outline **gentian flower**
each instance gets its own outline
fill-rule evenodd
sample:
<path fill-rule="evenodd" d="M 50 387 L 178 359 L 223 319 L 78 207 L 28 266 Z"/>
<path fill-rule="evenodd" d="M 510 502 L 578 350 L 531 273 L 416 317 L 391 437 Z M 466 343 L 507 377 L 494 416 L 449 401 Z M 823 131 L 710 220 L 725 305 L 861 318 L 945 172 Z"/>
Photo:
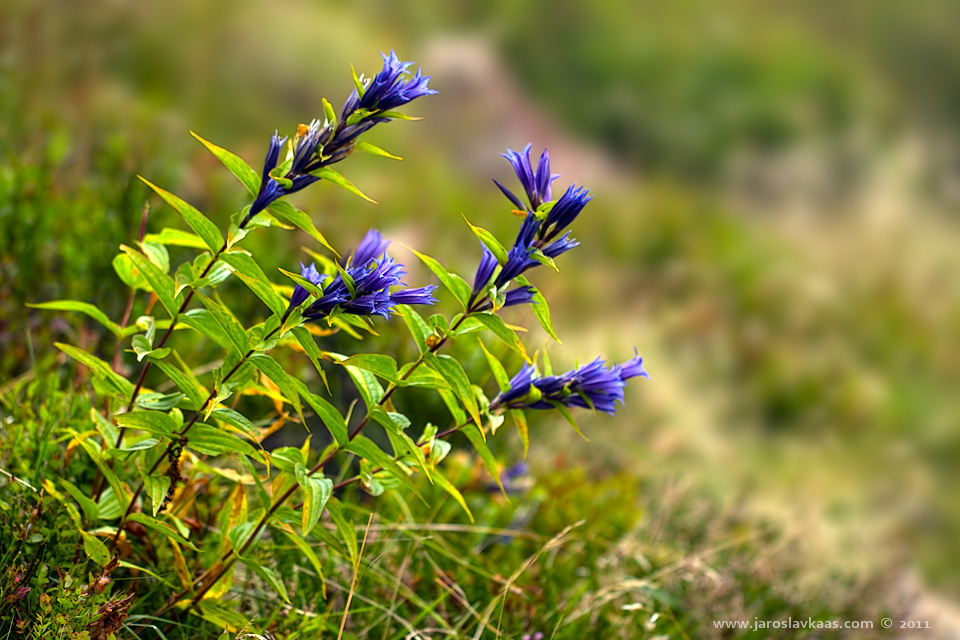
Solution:
<path fill-rule="evenodd" d="M 428 88 L 429 76 L 423 77 L 419 68 L 412 78 L 406 79 L 402 78 L 414 62 L 401 62 L 392 49 L 390 55 L 381 53 L 383 60 L 383 68 L 366 87 L 362 98 L 355 89 L 346 102 L 341 117 L 345 122 L 350 115 L 359 109 L 371 111 L 387 111 L 395 109 L 419 97 L 436 94 L 436 90 Z"/>
<path fill-rule="evenodd" d="M 482 255 L 475 277 L 470 300 L 470 307 L 478 295 L 486 288 L 489 283 L 494 271 L 499 264 L 496 258 L 486 245 L 481 242 L 482 251 Z"/>
<path fill-rule="evenodd" d="M 379 315 L 388 318 L 397 304 L 435 304 L 436 300 L 431 294 L 436 287 L 432 285 L 413 289 L 401 289 L 391 294 L 390 288 L 394 286 L 406 286 L 401 280 L 406 273 L 401 265 L 385 253 L 390 241 L 385 241 L 379 232 L 371 230 L 366 235 L 351 258 L 346 263 L 344 270 L 352 281 L 351 288 L 339 273 L 324 290 L 324 294 L 305 309 L 302 316 L 309 321 L 317 321 L 329 315 L 338 308 L 343 312 L 358 315 Z"/>
<path fill-rule="evenodd" d="M 274 134 L 264 163 L 259 192 L 248 213 L 240 224 L 241 229 L 255 216 L 281 197 L 294 193 L 321 179 L 311 174 L 326 166 L 334 164 L 344 159 L 352 153 L 358 137 L 377 124 L 391 119 L 377 114 L 397 108 L 418 97 L 438 93 L 427 86 L 430 77 L 424 77 L 419 69 L 412 78 L 407 79 L 403 77 L 412 62 L 400 62 L 392 50 L 390 56 L 383 54 L 384 67 L 368 85 L 362 98 L 354 91 L 345 103 L 341 120 L 335 128 L 332 122 L 313 121 L 310 125 L 299 125 L 289 169 L 283 176 L 272 175 L 278 166 L 280 151 L 287 139 Z M 347 125 L 347 119 L 359 109 L 365 110 L 359 121 Z"/>
<path fill-rule="evenodd" d="M 503 266 L 495 281 L 497 287 L 503 286 L 533 266 L 540 264 L 529 255 L 535 249 L 534 242 L 541 223 L 534 213 L 528 213 L 515 241 L 514 245 L 508 254 L 507 262 Z"/>
<path fill-rule="evenodd" d="M 510 162 L 525 191 L 530 204 L 529 208 L 524 205 L 517 196 L 495 179 L 494 181 L 503 193 L 516 205 L 518 209 L 530 211 L 535 210 L 543 203 L 552 200 L 552 193 L 551 184 L 560 174 L 550 174 L 550 163 L 549 154 L 546 149 L 542 152 L 537 169 L 533 170 L 530 160 L 530 151 L 533 144 L 527 144 L 521 153 L 508 149 L 506 153 L 501 155 Z"/>
<path fill-rule="evenodd" d="M 570 186 L 567 190 L 549 211 L 541 229 L 541 242 L 548 242 L 554 238 L 573 222 L 587 204 L 592 198 L 585 187 L 577 188 L 575 184 Z"/>
<path fill-rule="evenodd" d="M 320 286 L 327 276 L 319 273 L 313 263 L 308 267 L 301 263 L 301 276 L 313 284 Z M 294 289 L 288 308 L 288 311 L 300 306 L 310 295 L 309 291 L 302 286 L 297 284 Z"/>
<path fill-rule="evenodd" d="M 551 409 L 558 403 L 568 407 L 590 408 L 610 414 L 615 413 L 617 401 L 623 405 L 625 381 L 634 377 L 650 377 L 642 365 L 642 358 L 638 355 L 623 364 L 607 367 L 604 360 L 599 357 L 588 364 L 560 375 L 537 377 L 535 367 L 526 363 L 521 370 L 510 382 L 510 388 L 496 397 L 490 404 L 491 410 L 503 407 L 512 408 Z"/>

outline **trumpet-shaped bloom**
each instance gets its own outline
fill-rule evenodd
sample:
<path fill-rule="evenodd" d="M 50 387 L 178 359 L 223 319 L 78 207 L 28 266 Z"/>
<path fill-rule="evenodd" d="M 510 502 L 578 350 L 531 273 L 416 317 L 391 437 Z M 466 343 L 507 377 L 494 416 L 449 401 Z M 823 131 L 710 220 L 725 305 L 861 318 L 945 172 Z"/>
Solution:
<path fill-rule="evenodd" d="M 358 109 L 374 111 L 389 111 L 420 97 L 437 93 L 438 91 L 428 88 L 429 76 L 423 76 L 420 69 L 410 78 L 404 77 L 414 62 L 401 62 L 392 49 L 390 55 L 381 53 L 383 60 L 383 68 L 366 87 L 362 98 L 355 89 L 346 102 L 342 114 L 342 119 L 345 120 Z"/>
<path fill-rule="evenodd" d="M 573 222 L 592 198 L 589 194 L 588 188 L 571 185 L 549 211 L 541 229 L 541 238 L 544 242 L 548 242 L 557 236 Z"/>
<path fill-rule="evenodd" d="M 435 304 L 436 300 L 431 294 L 435 286 L 406 289 L 402 279 L 406 274 L 403 267 L 385 252 L 389 244 L 377 230 L 371 230 L 366 235 L 344 269 L 351 283 L 346 282 L 340 273 L 325 288 L 324 295 L 309 305 L 302 315 L 309 321 L 316 321 L 327 316 L 338 308 L 343 312 L 358 315 L 380 315 L 387 318 L 397 304 Z M 390 289 L 395 286 L 404 287 L 392 293 Z"/>
<path fill-rule="evenodd" d="M 572 407 L 588 408 L 611 414 L 615 413 L 617 403 L 623 404 L 625 381 L 634 377 L 650 378 L 643 366 L 641 357 L 637 355 L 621 365 L 606 366 L 605 361 L 599 357 L 588 364 L 560 375 L 538 377 L 534 366 L 526 364 L 510 382 L 510 388 L 497 396 L 490 404 L 490 408 L 545 409 L 555 408 L 557 404 Z"/>
<path fill-rule="evenodd" d="M 541 155 L 537 168 L 533 169 L 530 159 L 530 151 L 533 144 L 527 144 L 521 152 L 508 149 L 506 153 L 501 155 L 507 159 L 511 164 L 526 193 L 529 203 L 529 208 L 524 205 L 518 197 L 496 180 L 494 181 L 500 189 L 519 209 L 532 211 L 537 209 L 542 203 L 552 201 L 552 182 L 558 178 L 560 174 L 551 174 L 549 153 L 545 148 Z"/>
<path fill-rule="evenodd" d="M 481 243 L 482 249 L 482 255 L 475 277 L 472 292 L 471 302 L 487 287 L 496 268 L 499 264 L 496 258 L 493 254 L 487 247 Z"/>

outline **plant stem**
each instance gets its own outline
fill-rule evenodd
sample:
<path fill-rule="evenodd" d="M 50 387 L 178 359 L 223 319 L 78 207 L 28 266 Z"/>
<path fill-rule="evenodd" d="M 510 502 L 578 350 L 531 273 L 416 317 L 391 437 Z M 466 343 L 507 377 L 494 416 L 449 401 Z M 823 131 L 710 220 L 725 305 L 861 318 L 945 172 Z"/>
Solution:
<path fill-rule="evenodd" d="M 199 592 L 194 595 L 191 601 L 191 606 L 196 605 L 203 597 L 233 565 L 237 557 L 242 556 L 259 536 L 269 520 L 276 512 L 299 488 L 299 484 L 293 484 L 274 502 L 255 527 L 238 551 L 232 550 L 222 556 L 219 570 L 209 578 Z M 308 471 L 307 476 L 312 476 L 322 469 L 331 459 L 344 450 L 345 446 L 338 446 Z M 465 319 L 478 308 L 482 300 L 469 306 L 463 315 L 450 329 L 451 333 L 460 327 Z M 355 439 L 370 420 L 371 414 L 369 410 L 361 421 L 350 433 L 349 441 Z M 400 379 L 405 380 L 425 361 L 425 352 L 414 363 Z M 382 407 L 398 387 L 392 382 L 377 404 Z M 427 353 L 435 354 L 448 340 L 449 333 L 428 349 Z M 170 600 L 177 602 L 189 589 L 185 589 Z M 194 581 L 194 585 L 203 580 L 210 572 L 210 569 Z M 167 609 L 169 605 L 158 614 Z"/>
<path fill-rule="evenodd" d="M 171 439 L 163 455 L 159 456 L 146 475 L 152 475 L 171 451 L 175 442 L 180 442 L 196 422 L 205 409 L 216 396 L 217 392 L 215 388 L 199 408 L 186 426 L 174 435 L 176 439 Z M 144 489 L 145 483 L 141 481 L 118 525 L 117 531 L 111 544 L 111 552 L 116 548 L 119 538 L 127 519 L 132 512 L 137 500 Z M 221 384 L 226 382 L 247 360 L 256 351 L 252 348 L 240 360 L 222 379 Z M 267 340 L 279 331 L 288 316 L 289 312 L 281 320 L 280 325 L 265 336 L 262 341 Z"/>
<path fill-rule="evenodd" d="M 183 314 L 191 301 L 196 290 L 190 289 L 181 306 L 171 320 L 169 327 L 163 335 L 155 348 L 158 349 L 162 348 L 176 327 L 180 315 Z M 138 396 L 145 380 L 146 375 L 152 365 L 152 361 L 148 359 L 141 370 L 131 397 L 126 410 L 128 412 L 132 411 Z M 227 242 L 225 239 L 224 243 L 216 253 L 200 275 L 199 279 L 206 277 L 227 247 Z M 115 448 L 119 448 L 122 444 L 126 429 L 121 426 Z"/>

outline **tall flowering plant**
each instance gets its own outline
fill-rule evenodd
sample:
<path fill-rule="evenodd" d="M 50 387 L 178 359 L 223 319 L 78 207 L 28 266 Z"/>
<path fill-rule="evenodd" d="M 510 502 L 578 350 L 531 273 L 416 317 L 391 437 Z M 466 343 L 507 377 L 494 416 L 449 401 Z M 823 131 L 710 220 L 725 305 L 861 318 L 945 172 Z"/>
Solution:
<path fill-rule="evenodd" d="M 250 205 L 230 216 L 224 237 L 217 222 L 171 192 L 146 182 L 182 218 L 188 229 L 164 229 L 122 249 L 113 261 L 119 276 L 135 292 L 149 291 L 156 313 L 116 324 L 91 305 L 75 301 L 46 302 L 35 307 L 84 312 L 104 324 L 135 357 L 139 368 L 133 381 L 118 373 L 118 368 L 71 344 L 56 346 L 92 371 L 95 390 L 106 400 L 103 411 L 92 411 L 90 432 L 69 432 L 74 445 L 98 467 L 98 477 L 87 488 L 71 485 L 55 495 L 69 504 L 88 559 L 105 578 L 125 570 L 127 580 L 170 591 L 166 612 L 198 615 L 229 627 L 237 564 L 285 600 L 289 578 L 264 558 L 272 545 L 293 543 L 318 573 L 323 573 L 314 547 L 331 544 L 357 562 L 356 528 L 338 490 L 357 481 L 374 496 L 389 488 L 417 492 L 418 481 L 437 482 L 472 516 L 458 487 L 443 478 L 442 459 L 453 433 L 463 433 L 499 485 L 499 467 L 486 441 L 510 415 L 527 452 L 526 410 L 556 410 L 575 425 L 571 409 L 614 413 L 623 400 L 626 380 L 647 375 L 639 356 L 610 366 L 601 358 L 562 374 L 540 373 L 517 333 L 498 315 L 504 307 L 528 305 L 547 333 L 556 339 L 546 299 L 527 277 L 578 246 L 570 231 L 592 198 L 587 189 L 572 184 L 555 200 L 549 154 L 544 150 L 535 169 L 530 160 L 530 146 L 504 154 L 516 173 L 525 199 L 501 183 L 496 184 L 523 219 L 508 247 L 483 227 L 469 225 L 481 244 L 472 283 L 424 253 L 413 251 L 461 308 L 450 318 L 436 313 L 426 320 L 419 310 L 437 305 L 436 284 L 408 285 L 406 269 L 390 254 L 390 241 L 371 229 L 350 253 L 336 252 L 309 216 L 287 198 L 321 180 L 366 196 L 333 167 L 359 151 L 394 157 L 362 138 L 373 127 L 405 116 L 396 109 L 433 93 L 428 78 L 391 52 L 371 81 L 354 75 L 355 88 L 339 113 L 324 99 L 322 116 L 288 136 L 271 136 L 260 172 L 225 149 L 196 136 L 247 189 Z M 322 452 L 305 445 L 267 450 L 261 445 L 272 428 L 245 417 L 239 399 L 250 392 L 272 397 L 281 416 L 315 414 L 330 436 Z M 248 233 L 276 222 L 304 230 L 328 253 L 311 252 L 313 262 L 264 266 L 240 244 Z M 359 336 L 397 318 L 405 324 L 418 353 L 414 360 L 400 364 L 390 354 L 370 353 L 346 356 L 325 349 L 324 336 L 338 330 Z M 391 398 L 410 386 L 437 392 L 451 413 L 454 424 L 445 431 L 413 424 L 392 405 Z M 192 369 L 173 336 L 177 327 L 201 335 L 223 350 L 222 364 L 202 376 Z M 244 327 L 216 292 L 230 278 L 239 279 L 265 308 L 263 321 Z M 443 348 L 453 340 L 480 348 L 497 384 L 493 400 Z M 365 407 L 340 407 L 325 383 L 338 370 L 350 377 Z M 318 374 L 314 383 L 291 376 L 272 354 L 287 348 L 309 359 Z M 223 508 L 203 524 L 188 516 L 190 502 L 213 486 L 222 493 Z M 477 336 L 486 331 L 526 362 L 513 378 Z M 199 255 L 171 271 L 166 245 L 193 247 Z M 179 587 L 148 569 L 166 562 L 176 567 Z M 357 475 L 335 482 L 329 468 L 358 468 Z M 368 437 L 373 422 L 386 434 L 387 447 Z M 327 511 L 338 536 L 316 527 Z M 281 273 L 287 284 L 273 281 Z"/>

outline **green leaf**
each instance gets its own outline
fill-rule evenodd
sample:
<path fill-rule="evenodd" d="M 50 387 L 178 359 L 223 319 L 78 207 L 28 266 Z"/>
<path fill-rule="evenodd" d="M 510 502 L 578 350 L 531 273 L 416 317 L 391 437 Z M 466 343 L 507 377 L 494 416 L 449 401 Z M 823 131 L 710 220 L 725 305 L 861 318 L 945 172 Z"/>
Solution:
<path fill-rule="evenodd" d="M 388 152 L 381 148 L 366 141 L 361 140 L 356 142 L 355 146 L 355 150 L 374 155 L 385 157 L 396 160 L 402 160 L 402 157 L 397 156 Z"/>
<path fill-rule="evenodd" d="M 213 314 L 206 309 L 195 309 L 181 315 L 179 322 L 195 330 L 211 340 L 224 349 L 229 350 L 232 348 L 233 344 L 220 325 Z"/>
<path fill-rule="evenodd" d="M 539 290 L 535 288 L 532 291 L 531 309 L 541 325 L 548 335 L 558 343 L 562 342 L 557 336 L 552 325 L 550 310 L 547 301 Z M 526 277 L 521 275 L 516 278 L 516 282 L 523 286 L 528 286 L 529 282 Z"/>
<path fill-rule="evenodd" d="M 296 447 L 284 446 L 275 449 L 269 452 L 269 460 L 271 464 L 281 471 L 294 474 L 297 466 L 303 466 L 307 463 L 303 452 Z"/>
<path fill-rule="evenodd" d="M 164 394 L 152 392 L 142 393 L 138 396 L 136 403 L 137 407 L 148 410 L 167 411 L 178 405 L 185 396 L 183 393 Z"/>
<path fill-rule="evenodd" d="M 508 260 L 508 252 L 491 232 L 483 228 L 474 225 L 462 214 L 464 219 L 474 234 L 490 251 L 496 258 L 501 265 L 505 264 Z"/>
<path fill-rule="evenodd" d="M 470 519 L 471 523 L 476 522 L 461 492 L 441 473 L 435 473 L 434 477 L 436 484 L 446 491 L 463 509 Z"/>
<path fill-rule="evenodd" d="M 553 401 L 547 400 L 564 418 L 583 439 L 589 441 L 589 440 L 581 431 L 575 419 L 567 406 L 557 401 Z"/>
<path fill-rule="evenodd" d="M 64 478 L 60 478 L 60 483 L 66 490 L 79 504 L 84 514 L 85 518 L 91 521 L 95 521 L 99 519 L 100 513 L 99 507 L 96 502 L 88 497 L 77 487 L 71 482 Z"/>
<path fill-rule="evenodd" d="M 338 410 L 329 402 L 323 398 L 309 391 L 304 383 L 298 380 L 294 380 L 300 393 L 303 398 L 323 422 L 326 427 L 339 445 L 344 446 L 348 441 L 348 429 L 345 420 Z"/>
<path fill-rule="evenodd" d="M 193 131 L 189 132 L 218 158 L 221 162 L 247 189 L 250 194 L 255 197 L 259 190 L 261 178 L 257 172 L 253 169 L 244 161 L 233 153 L 206 140 Z"/>
<path fill-rule="evenodd" d="M 308 561 L 313 568 L 321 582 L 323 582 L 323 565 L 313 548 L 302 538 L 294 533 L 284 528 L 276 527 L 281 531 L 289 538 Z M 325 599 L 325 584 L 323 587 L 323 596 Z"/>
<path fill-rule="evenodd" d="M 111 320 L 99 309 L 95 306 L 88 303 L 70 300 L 58 300 L 49 302 L 35 303 L 27 303 L 26 307 L 41 309 L 67 311 L 75 311 L 83 313 L 87 315 L 100 323 L 108 329 L 115 335 L 119 335 L 120 331 L 119 325 Z"/>
<path fill-rule="evenodd" d="M 117 415 L 116 420 L 121 427 L 140 430 L 170 438 L 174 437 L 179 428 L 177 422 L 169 415 L 160 411 L 148 410 L 140 410 Z"/>
<path fill-rule="evenodd" d="M 368 371 L 390 382 L 399 383 L 399 378 L 396 361 L 392 357 L 378 354 L 361 354 L 347 358 L 346 360 L 336 361 L 337 364 L 344 366 L 349 366 Z"/>
<path fill-rule="evenodd" d="M 129 256 L 124 253 L 120 253 L 115 256 L 112 262 L 113 267 L 119 278 L 129 287 L 146 291 L 150 290 L 149 285 L 141 273 L 137 270 Z"/>
<path fill-rule="evenodd" d="M 424 263 L 438 278 L 441 282 L 466 309 L 471 292 L 471 286 L 458 275 L 449 272 L 435 259 L 410 248 L 411 251 L 421 259 Z"/>
<path fill-rule="evenodd" d="M 136 354 L 138 362 L 142 362 L 143 358 L 148 357 L 152 360 L 161 360 L 171 353 L 172 349 L 168 347 L 164 348 L 156 349 L 151 348 L 149 341 L 142 335 L 135 335 L 132 340 L 133 352 Z"/>
<path fill-rule="evenodd" d="M 156 362 L 155 365 L 162 370 L 167 377 L 185 394 L 192 404 L 191 410 L 199 410 L 208 394 L 207 390 L 190 374 L 182 371 L 175 366 L 171 364 L 163 362 Z"/>
<path fill-rule="evenodd" d="M 232 251 L 222 255 L 222 259 L 234 269 L 236 274 L 268 307 L 275 314 L 279 317 L 283 316 L 288 305 L 280 295 L 276 293 L 272 284 L 252 256 L 244 252 Z"/>
<path fill-rule="evenodd" d="M 529 446 L 529 441 L 528 426 L 525 414 L 522 410 L 513 409 L 508 412 L 511 417 L 512 417 L 522 443 L 524 455 L 524 459 L 527 457 Z"/>
<path fill-rule="evenodd" d="M 280 268 L 278 270 L 306 290 L 307 292 L 316 297 L 322 297 L 323 293 L 322 289 L 318 286 L 302 276 L 296 273 Z"/>
<path fill-rule="evenodd" d="M 421 448 L 405 432 L 403 427 L 395 422 L 393 418 L 402 414 L 389 413 L 383 412 L 388 416 L 388 420 L 382 421 L 378 418 L 381 414 L 377 414 L 377 419 L 384 427 L 395 453 L 397 459 L 401 459 L 409 453 L 413 456 L 417 463 L 432 484 L 433 476 L 432 470 L 428 464 Z"/>
<path fill-rule="evenodd" d="M 333 497 L 327 504 L 327 509 L 336 526 L 338 531 L 346 546 L 352 562 L 356 566 L 359 561 L 358 545 L 355 527 L 347 514 L 345 509 L 340 501 Z"/>
<path fill-rule="evenodd" d="M 143 472 L 142 477 L 145 489 L 150 498 L 152 506 L 152 514 L 155 519 L 164 501 L 171 483 L 170 477 L 166 476 L 151 476 Z"/>
<path fill-rule="evenodd" d="M 493 375 L 501 392 L 507 392 L 510 388 L 509 378 L 502 364 L 486 347 L 482 340 L 477 340 L 484 354 Z"/>
<path fill-rule="evenodd" d="M 351 376 L 369 411 L 379 403 L 384 393 L 383 387 L 371 372 L 348 365 L 344 365 L 349 375 Z M 340 354 L 329 354 L 335 357 Z"/>
<path fill-rule="evenodd" d="M 136 451 L 147 450 L 156 446 L 160 441 L 156 438 L 145 437 L 143 438 L 129 440 L 121 447 L 107 450 L 106 454 L 112 457 L 123 457 L 126 453 Z"/>
<path fill-rule="evenodd" d="M 121 249 L 130 259 L 145 279 L 171 317 L 175 317 L 179 308 L 174 294 L 176 286 L 173 279 L 154 264 L 141 253 L 122 244 Z"/>
<path fill-rule="evenodd" d="M 401 316 L 407 326 L 421 353 L 425 353 L 427 350 L 425 343 L 428 337 L 431 333 L 431 329 L 421 315 L 411 307 L 406 305 L 397 305 L 395 308 L 397 314 Z"/>
<path fill-rule="evenodd" d="M 112 485 L 104 490 L 98 502 L 99 513 L 101 520 L 109 520 L 119 518 L 123 513 L 127 505 L 126 501 L 122 506 L 115 490 Z"/>
<path fill-rule="evenodd" d="M 376 465 L 388 471 L 419 496 L 419 491 L 409 477 L 407 473 L 394 459 L 371 440 L 362 435 L 358 435 L 346 445 L 346 450 L 370 461 Z"/>
<path fill-rule="evenodd" d="M 431 368 L 419 366 L 413 370 L 414 363 L 408 363 L 399 372 L 401 377 L 407 373 L 407 378 L 403 380 L 400 386 L 415 387 L 433 389 L 437 390 L 442 389 L 448 389 L 451 387 L 444 378 L 438 373 Z M 412 368 L 412 373 L 408 373 Z"/>
<path fill-rule="evenodd" d="M 201 249 L 206 249 L 207 247 L 202 238 L 195 234 L 178 229 L 172 228 L 163 228 L 160 233 L 154 234 L 146 234 L 144 237 L 144 242 L 152 242 L 163 245 L 170 245 Z"/>
<path fill-rule="evenodd" d="M 315 226 L 309 215 L 283 200 L 277 200 L 268 207 L 268 212 L 280 219 L 289 223 L 303 230 L 339 258 L 339 253 L 329 243 L 323 235 Z"/>
<path fill-rule="evenodd" d="M 137 522 L 178 543 L 195 551 L 199 551 L 195 545 L 178 533 L 174 527 L 142 513 L 133 513 L 128 516 L 128 520 Z"/>
<path fill-rule="evenodd" d="M 224 305 L 219 302 L 200 293 L 196 293 L 196 295 L 213 316 L 233 345 L 241 356 L 246 353 L 249 347 L 247 337 L 245 331 Z"/>
<path fill-rule="evenodd" d="M 253 423 L 243 415 L 232 409 L 225 407 L 218 407 L 210 413 L 216 419 L 224 422 L 240 430 L 249 436 L 251 439 L 256 440 L 260 435 L 259 431 Z"/>
<path fill-rule="evenodd" d="M 486 442 L 485 437 L 480 427 L 473 423 L 469 423 L 460 430 L 471 442 L 478 453 L 484 465 L 495 480 L 503 493 L 506 497 L 506 493 L 501 482 L 498 465 Z"/>
<path fill-rule="evenodd" d="M 93 461 L 105 478 L 117 496 L 127 496 L 117 476 L 110 466 L 105 462 L 98 446 L 93 443 L 90 439 L 80 439 L 80 445 Z M 103 515 L 103 510 L 101 507 L 101 515 Z"/>
<path fill-rule="evenodd" d="M 500 317 L 494 314 L 484 313 L 477 313 L 470 316 L 482 324 L 489 330 L 499 339 L 516 352 L 528 362 L 532 361 L 525 348 L 515 331 L 509 328 Z"/>
<path fill-rule="evenodd" d="M 173 194 L 153 184 L 141 176 L 137 177 L 152 189 L 181 215 L 189 226 L 200 236 L 213 253 L 218 252 L 223 245 L 223 239 L 217 226 L 194 207 Z"/>
<path fill-rule="evenodd" d="M 241 558 L 241 562 L 255 573 L 271 587 L 277 595 L 279 595 L 285 602 L 289 603 L 290 601 L 287 591 L 283 583 L 271 569 L 265 566 L 255 559 Z"/>
<path fill-rule="evenodd" d="M 436 355 L 428 353 L 424 356 L 426 364 L 441 375 L 449 384 L 454 393 L 475 422 L 480 423 L 479 411 L 471 384 L 459 361 L 447 355 Z"/>
<path fill-rule="evenodd" d="M 305 423 L 303 416 L 298 387 L 295 383 L 293 378 L 287 374 L 274 359 L 265 354 L 254 354 L 247 359 L 275 384 L 286 399 L 295 409 L 301 420 L 301 423 Z"/>
<path fill-rule="evenodd" d="M 96 377 L 105 381 L 112 388 L 113 392 L 123 398 L 128 398 L 132 396 L 134 386 L 125 378 L 116 373 L 106 362 L 74 346 L 56 342 L 55 346 L 74 360 L 88 367 Z"/>
<path fill-rule="evenodd" d="M 170 272 L 170 261 L 169 254 L 166 248 L 161 244 L 144 240 L 138 243 L 145 256 L 164 273 Z"/>
<path fill-rule="evenodd" d="M 300 326 L 292 328 L 291 332 L 303 349 L 323 380 L 325 385 L 329 386 L 327 382 L 326 374 L 319 361 L 323 358 L 322 353 L 313 337 L 305 327 Z"/>
<path fill-rule="evenodd" d="M 438 393 L 450 412 L 453 419 L 456 424 L 464 424 L 467 420 L 467 415 L 462 408 L 460 403 L 452 390 L 438 390 Z"/>
<path fill-rule="evenodd" d="M 106 545 L 101 539 L 85 531 L 80 531 L 83 541 L 84 550 L 90 558 L 97 564 L 104 567 L 110 560 L 110 555 Z"/>
<path fill-rule="evenodd" d="M 188 433 L 188 447 L 206 455 L 218 455 L 224 453 L 241 453 L 255 459 L 261 459 L 260 455 L 252 445 L 233 433 L 202 423 L 195 423 Z"/>
<path fill-rule="evenodd" d="M 318 522 L 327 502 L 333 493 L 333 482 L 329 478 L 313 476 L 308 476 L 308 471 L 304 465 L 297 465 L 295 469 L 297 480 L 304 492 L 304 497 L 302 521 L 302 532 L 305 537 L 311 532 Z"/>

